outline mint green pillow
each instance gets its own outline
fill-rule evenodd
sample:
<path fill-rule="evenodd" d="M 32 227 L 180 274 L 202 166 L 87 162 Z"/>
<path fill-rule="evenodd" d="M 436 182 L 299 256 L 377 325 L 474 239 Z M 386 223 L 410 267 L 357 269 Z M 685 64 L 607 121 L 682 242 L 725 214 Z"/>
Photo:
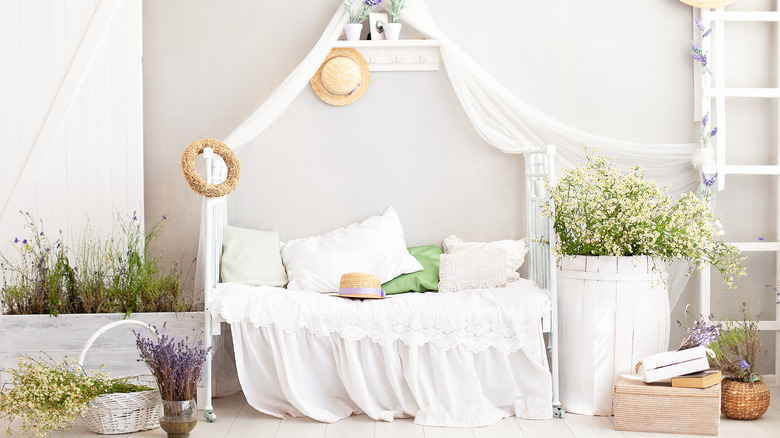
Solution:
<path fill-rule="evenodd" d="M 221 281 L 227 283 L 240 283 L 255 286 L 261 285 L 272 286 L 284 286 L 288 280 L 281 258 L 279 239 L 276 231 L 265 231 L 248 229 L 225 225 L 223 229 L 223 248 L 220 265 L 221 269 Z"/>
<path fill-rule="evenodd" d="M 439 275 L 439 257 L 443 252 L 438 245 L 428 245 L 408 248 L 409 253 L 418 260 L 424 269 L 413 273 L 405 274 L 399 276 L 383 284 L 382 287 L 386 294 L 390 295 L 408 292 L 419 292 L 434 291 L 438 289 Z"/>

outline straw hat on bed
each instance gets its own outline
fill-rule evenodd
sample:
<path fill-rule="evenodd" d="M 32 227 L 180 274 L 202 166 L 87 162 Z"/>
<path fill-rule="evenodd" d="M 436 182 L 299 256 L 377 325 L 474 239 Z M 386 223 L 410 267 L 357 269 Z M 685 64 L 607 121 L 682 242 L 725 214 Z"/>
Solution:
<path fill-rule="evenodd" d="M 688 5 L 699 8 L 704 9 L 713 9 L 729 5 L 736 2 L 738 0 L 679 0 Z"/>
<path fill-rule="evenodd" d="M 372 274 L 360 273 L 348 273 L 341 276 L 339 290 L 339 294 L 334 296 L 349 298 L 365 298 L 372 299 L 385 298 L 385 293 L 381 288 L 381 281 L 380 277 Z"/>
<path fill-rule="evenodd" d="M 370 81 L 370 74 L 367 62 L 357 50 L 350 48 L 335 48 L 330 51 L 325 60 L 310 81 L 312 87 L 316 94 L 325 102 L 331 105 L 342 106 L 355 102 L 364 94 Z"/>

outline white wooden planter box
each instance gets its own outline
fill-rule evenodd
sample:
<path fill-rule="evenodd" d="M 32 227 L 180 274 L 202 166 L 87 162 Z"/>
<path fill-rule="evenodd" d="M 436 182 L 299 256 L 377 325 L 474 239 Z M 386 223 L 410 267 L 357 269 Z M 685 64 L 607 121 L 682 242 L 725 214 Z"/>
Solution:
<path fill-rule="evenodd" d="M 60 362 L 64 354 L 71 358 L 77 358 L 88 338 L 104 325 L 124 319 L 126 314 L 66 314 L 56 317 L 45 315 L 0 315 L 0 369 L 2 369 L 2 383 L 7 383 L 11 377 L 5 372 L 5 368 L 16 368 L 19 354 L 39 358 L 43 353 Z M 140 359 L 133 330 L 148 336 L 146 329 L 130 325 L 115 328 L 98 337 L 87 353 L 84 364 L 84 370 L 98 369 L 110 373 L 110 377 L 119 377 L 149 373 L 148 368 Z M 156 327 L 159 332 L 177 339 L 202 340 L 204 331 L 204 312 L 184 312 L 182 313 L 140 313 L 132 314 L 127 318 L 141 321 Z"/>
<path fill-rule="evenodd" d="M 615 257 L 577 256 L 564 258 L 558 273 L 560 396 L 562 407 L 570 412 L 589 415 L 613 415 L 613 389 L 621 374 L 634 373 L 634 366 L 644 357 L 668 350 L 669 339 L 669 301 L 667 289 L 658 272 L 653 272 L 653 261 L 648 257 Z"/>

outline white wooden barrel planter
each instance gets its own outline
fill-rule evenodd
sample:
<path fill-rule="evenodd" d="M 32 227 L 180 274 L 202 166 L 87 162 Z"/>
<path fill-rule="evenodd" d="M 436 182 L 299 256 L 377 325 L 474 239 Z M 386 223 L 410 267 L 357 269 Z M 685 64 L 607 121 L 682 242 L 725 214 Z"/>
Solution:
<path fill-rule="evenodd" d="M 566 256 L 558 270 L 559 345 L 560 375 L 560 400 L 566 411 L 580 414 L 609 416 L 613 414 L 612 403 L 614 386 L 621 374 L 634 373 L 634 367 L 643 357 L 668 350 L 670 321 L 669 296 L 660 272 L 653 270 L 653 261 L 650 257 Z"/>

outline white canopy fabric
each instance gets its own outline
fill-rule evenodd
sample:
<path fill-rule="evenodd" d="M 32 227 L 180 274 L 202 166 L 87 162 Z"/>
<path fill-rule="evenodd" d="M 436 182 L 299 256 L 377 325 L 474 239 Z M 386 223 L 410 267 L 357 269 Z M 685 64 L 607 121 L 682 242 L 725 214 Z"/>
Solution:
<path fill-rule="evenodd" d="M 645 168 L 647 176 L 669 185 L 672 192 L 682 192 L 694 189 L 698 183 L 698 173 L 691 164 L 691 155 L 699 145 L 695 143 L 667 144 L 643 144 L 595 135 L 570 127 L 527 104 L 511 93 L 464 52 L 438 28 L 424 0 L 406 0 L 407 7 L 403 10 L 403 21 L 429 37 L 440 41 L 441 59 L 455 93 L 476 130 L 487 143 L 508 154 L 518 154 L 550 144 L 557 146 L 557 163 L 562 167 L 570 167 L 585 160 L 585 146 L 594 147 L 607 156 L 614 157 L 616 166 L 626 168 L 634 164 L 640 164 Z M 240 151 L 275 121 L 306 87 L 335 42 L 339 38 L 348 19 L 347 13 L 340 5 L 324 32 L 313 48 L 299 65 L 254 113 L 223 140 L 235 153 Z M 205 239 L 205 224 L 201 224 L 201 228 L 197 275 L 197 282 L 202 286 L 203 243 Z M 672 293 L 672 304 L 677 301 L 682 288 L 675 287 L 678 291 Z M 387 9 L 389 2 L 382 2 L 379 7 Z"/>
<path fill-rule="evenodd" d="M 585 158 L 585 145 L 597 148 L 607 156 L 613 157 L 619 166 L 642 165 L 650 177 L 669 185 L 672 192 L 682 192 L 695 188 L 699 177 L 689 161 L 698 144 L 694 143 L 648 145 L 595 135 L 572 128 L 532 107 L 511 93 L 464 52 L 438 28 L 424 0 L 407 0 L 403 15 L 403 21 L 429 37 L 440 41 L 442 61 L 455 93 L 476 130 L 486 142 L 506 153 L 517 154 L 549 144 L 556 145 L 561 167 L 569 167 Z M 223 141 L 238 153 L 268 127 L 294 100 L 307 85 L 341 34 L 348 19 L 347 12 L 340 6 L 315 46 L 298 66 L 260 107 Z M 389 2 L 382 2 L 379 7 L 387 9 Z"/>

